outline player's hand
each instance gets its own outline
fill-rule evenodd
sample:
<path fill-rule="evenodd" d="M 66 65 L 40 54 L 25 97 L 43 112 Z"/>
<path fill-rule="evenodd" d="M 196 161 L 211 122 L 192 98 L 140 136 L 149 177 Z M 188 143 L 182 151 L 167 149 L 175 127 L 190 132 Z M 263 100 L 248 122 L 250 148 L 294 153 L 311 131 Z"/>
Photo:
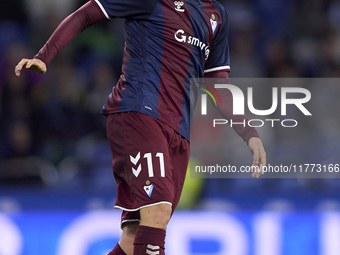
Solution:
<path fill-rule="evenodd" d="M 15 68 L 15 74 L 16 76 L 20 76 L 20 73 L 22 69 L 26 69 L 34 71 L 39 74 L 43 74 L 47 72 L 46 64 L 42 61 L 38 59 L 22 59 Z"/>
<path fill-rule="evenodd" d="M 262 175 L 263 171 L 263 167 L 266 166 L 266 153 L 263 146 L 262 142 L 259 138 L 255 137 L 254 137 L 250 139 L 248 143 L 248 146 L 253 156 L 253 161 L 252 168 L 254 171 L 252 175 L 252 177 L 257 179 Z"/>

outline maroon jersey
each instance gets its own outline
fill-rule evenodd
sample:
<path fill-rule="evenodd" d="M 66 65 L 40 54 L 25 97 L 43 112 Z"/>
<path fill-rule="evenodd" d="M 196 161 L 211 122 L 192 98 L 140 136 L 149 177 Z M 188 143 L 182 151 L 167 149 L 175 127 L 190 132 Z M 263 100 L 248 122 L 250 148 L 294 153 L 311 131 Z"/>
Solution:
<path fill-rule="evenodd" d="M 184 1 L 162 0 L 149 0 L 145 1 L 135 0 L 94 0 L 108 19 L 116 17 L 126 18 L 125 27 L 126 44 L 121 77 L 108 99 L 102 110 L 104 114 L 133 111 L 141 112 L 156 118 L 167 124 L 189 140 L 190 115 L 190 78 L 203 77 L 205 73 L 221 70 L 229 70 L 228 27 L 228 19 L 224 8 L 216 1 L 188 0 Z"/>

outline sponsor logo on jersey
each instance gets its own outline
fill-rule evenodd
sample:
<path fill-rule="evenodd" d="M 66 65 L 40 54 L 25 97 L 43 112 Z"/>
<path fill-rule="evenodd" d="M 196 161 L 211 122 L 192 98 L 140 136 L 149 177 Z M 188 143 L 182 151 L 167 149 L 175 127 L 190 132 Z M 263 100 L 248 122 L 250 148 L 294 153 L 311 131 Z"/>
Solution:
<path fill-rule="evenodd" d="M 213 34 L 214 34 L 215 31 L 217 27 L 218 23 L 216 20 L 216 17 L 213 13 L 210 20 L 210 21 Z"/>
<path fill-rule="evenodd" d="M 144 190 L 149 197 L 151 197 L 153 190 L 154 186 L 152 183 L 151 185 L 145 186 L 144 185 Z"/>
<path fill-rule="evenodd" d="M 186 10 L 181 7 L 184 5 L 184 2 L 180 1 L 175 1 L 174 3 L 176 7 L 175 8 L 176 11 L 180 12 L 184 12 Z"/>
<path fill-rule="evenodd" d="M 207 60 L 209 56 L 210 52 L 210 50 L 209 45 L 207 45 L 198 38 L 191 36 L 186 35 L 184 31 L 185 30 L 180 29 L 175 32 L 174 36 L 176 40 L 176 41 L 190 44 L 198 47 L 201 48 L 202 52 L 203 50 L 205 55 L 205 60 Z"/>

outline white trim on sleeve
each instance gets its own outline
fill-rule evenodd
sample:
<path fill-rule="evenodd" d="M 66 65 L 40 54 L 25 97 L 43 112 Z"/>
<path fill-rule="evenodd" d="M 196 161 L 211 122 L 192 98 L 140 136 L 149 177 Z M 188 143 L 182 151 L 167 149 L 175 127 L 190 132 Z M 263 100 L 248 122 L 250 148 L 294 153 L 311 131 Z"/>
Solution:
<path fill-rule="evenodd" d="M 95 0 L 96 3 L 100 8 L 106 17 L 106 18 L 110 20 L 111 18 L 110 17 L 102 5 L 99 0 Z"/>
<path fill-rule="evenodd" d="M 213 68 L 205 70 L 204 69 L 204 73 L 214 72 L 215 71 L 226 70 L 230 70 L 230 66 L 222 66 Z"/>

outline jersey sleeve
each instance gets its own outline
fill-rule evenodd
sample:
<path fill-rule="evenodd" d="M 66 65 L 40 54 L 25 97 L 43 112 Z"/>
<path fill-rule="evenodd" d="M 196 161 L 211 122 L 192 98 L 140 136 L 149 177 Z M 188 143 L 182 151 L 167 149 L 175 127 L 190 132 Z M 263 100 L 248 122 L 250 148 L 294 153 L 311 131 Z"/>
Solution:
<path fill-rule="evenodd" d="M 228 39 L 229 25 L 227 13 L 222 6 L 221 16 L 222 20 L 220 29 L 215 33 L 217 33 L 214 38 L 211 47 L 211 51 L 208 59 L 205 64 L 205 68 L 204 73 L 206 74 L 217 71 L 230 71 L 230 63 L 229 46 Z"/>
<path fill-rule="evenodd" d="M 98 11 L 95 4 L 91 2 L 88 2 L 81 7 L 62 21 L 55 31 L 53 33 L 49 39 L 34 58 L 42 60 L 46 64 L 46 68 L 57 54 L 69 43 L 79 34 L 83 31 L 88 27 L 102 20 L 105 20 L 105 17 L 102 12 Z"/>
<path fill-rule="evenodd" d="M 139 19 L 145 19 L 149 17 L 153 12 L 157 4 L 157 0 L 101 0 L 90 0 L 95 2 L 100 9 L 106 17 L 108 19 L 116 18 Z"/>

